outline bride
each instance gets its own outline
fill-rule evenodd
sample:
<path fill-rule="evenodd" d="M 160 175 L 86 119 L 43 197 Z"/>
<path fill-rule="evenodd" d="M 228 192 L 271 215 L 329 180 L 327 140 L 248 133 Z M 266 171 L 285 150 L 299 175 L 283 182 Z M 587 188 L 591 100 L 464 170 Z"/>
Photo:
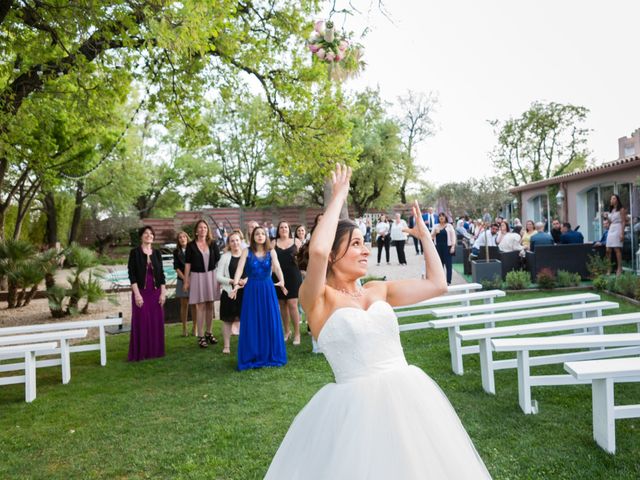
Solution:
<path fill-rule="evenodd" d="M 348 194 L 351 169 L 337 165 L 332 180 L 332 196 L 324 214 L 314 231 L 309 244 L 307 272 L 299 294 L 311 331 L 332 368 L 336 381 L 322 388 L 296 417 L 274 458 L 265 478 L 270 480 L 443 479 L 486 479 L 490 476 L 446 396 L 422 370 L 407 364 L 400 342 L 397 322 L 392 307 L 412 304 L 444 293 L 447 287 L 442 267 L 427 227 L 421 222 L 406 232 L 422 241 L 426 267 L 426 280 L 412 279 L 382 282 L 369 282 L 361 288 L 356 281 L 366 274 L 369 252 L 358 226 L 350 220 L 338 220 L 341 208 Z M 422 218 L 416 201 L 413 206 L 414 218 Z"/>

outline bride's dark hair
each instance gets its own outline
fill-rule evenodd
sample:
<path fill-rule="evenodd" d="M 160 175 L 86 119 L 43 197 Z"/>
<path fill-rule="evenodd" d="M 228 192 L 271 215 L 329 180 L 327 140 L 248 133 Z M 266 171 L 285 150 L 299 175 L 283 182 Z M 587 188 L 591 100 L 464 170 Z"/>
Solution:
<path fill-rule="evenodd" d="M 334 259 L 329 262 L 334 263 L 345 255 L 349 244 L 353 235 L 353 231 L 358 228 L 357 224 L 352 220 L 348 219 L 341 219 L 338 223 L 334 240 L 331 249 L 331 257 Z M 300 270 L 306 270 L 308 265 L 309 257 L 309 246 L 313 239 L 313 233 L 317 225 L 317 222 L 312 228 L 310 234 L 310 240 L 307 242 L 300 248 L 296 257 L 297 264 Z M 347 237 L 347 246 L 341 256 L 338 251 L 342 242 L 345 237 Z"/>

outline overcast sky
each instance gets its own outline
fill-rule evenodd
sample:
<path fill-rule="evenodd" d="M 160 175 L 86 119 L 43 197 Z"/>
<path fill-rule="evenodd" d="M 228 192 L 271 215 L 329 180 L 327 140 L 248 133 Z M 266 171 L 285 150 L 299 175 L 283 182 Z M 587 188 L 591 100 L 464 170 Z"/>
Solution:
<path fill-rule="evenodd" d="M 438 127 L 436 135 L 425 142 L 418 150 L 418 161 L 429 168 L 428 176 L 436 184 L 493 174 L 488 154 L 496 143 L 488 119 L 503 119 L 519 116 L 535 100 L 569 103 L 590 108 L 586 126 L 592 129 L 589 146 L 597 163 L 614 160 L 618 157 L 617 140 L 640 127 L 640 41 L 637 34 L 640 23 L 640 0 L 459 0 L 453 1 L 419 0 L 386 0 L 385 4 L 392 21 L 387 20 L 375 7 L 370 14 L 347 18 L 345 29 L 360 32 L 368 25 L 372 30 L 364 39 L 366 69 L 360 77 L 347 83 L 349 89 L 380 86 L 382 97 L 393 102 L 408 90 L 437 93 L 439 103 L 434 119 Z M 342 18 L 336 18 L 337 27 L 342 25 Z"/>

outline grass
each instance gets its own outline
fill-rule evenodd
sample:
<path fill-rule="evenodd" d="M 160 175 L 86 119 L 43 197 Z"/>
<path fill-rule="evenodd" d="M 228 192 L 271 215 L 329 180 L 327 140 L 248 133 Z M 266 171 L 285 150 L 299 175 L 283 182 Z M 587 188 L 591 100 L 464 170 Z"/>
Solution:
<path fill-rule="evenodd" d="M 108 365 L 100 368 L 97 351 L 72 355 L 72 382 L 61 386 L 59 368 L 47 368 L 38 370 L 38 398 L 31 404 L 24 403 L 23 385 L 0 387 L 0 478 L 23 479 L 146 479 L 261 479 L 293 418 L 321 386 L 333 380 L 329 366 L 321 355 L 312 355 L 309 337 L 304 335 L 302 347 L 289 347 L 289 364 L 283 368 L 236 372 L 234 358 L 221 355 L 219 346 L 203 350 L 196 348 L 194 337 L 180 338 L 180 326 L 172 325 L 166 329 L 167 357 L 135 364 L 126 363 L 128 335 L 108 337 Z M 617 455 L 608 455 L 592 441 L 591 391 L 588 385 L 534 388 L 533 395 L 539 402 L 540 414 L 525 416 L 518 407 L 516 371 L 497 371 L 495 397 L 482 392 L 477 356 L 465 356 L 465 376 L 455 376 L 451 371 L 445 330 L 403 332 L 402 341 L 408 361 L 422 368 L 442 387 L 457 411 L 495 480 L 578 479 L 636 479 L 640 477 L 640 418 L 616 421 Z M 616 403 L 639 403 L 640 384 L 616 385 Z M 509 294 L 508 300 L 531 298 L 545 293 Z M 533 372 L 561 372 L 560 366 L 538 367 Z M 621 312 L 634 311 L 635 307 L 621 303 Z M 633 331 L 630 327 L 611 331 Z"/>

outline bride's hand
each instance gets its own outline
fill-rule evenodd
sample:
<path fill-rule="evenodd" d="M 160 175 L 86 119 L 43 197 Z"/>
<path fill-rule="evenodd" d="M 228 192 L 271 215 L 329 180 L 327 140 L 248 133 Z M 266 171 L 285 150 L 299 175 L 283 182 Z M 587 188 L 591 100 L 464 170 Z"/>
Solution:
<path fill-rule="evenodd" d="M 352 168 L 345 165 L 342 165 L 338 163 L 333 173 L 332 171 L 332 197 L 344 201 L 346 200 L 349 192 L 349 184 L 352 173 Z"/>
<path fill-rule="evenodd" d="M 414 227 L 404 230 L 409 234 L 417 238 L 426 238 L 431 235 L 425 223 L 422 219 L 422 214 L 417 200 L 414 200 L 412 207 L 412 213 L 416 219 Z"/>

